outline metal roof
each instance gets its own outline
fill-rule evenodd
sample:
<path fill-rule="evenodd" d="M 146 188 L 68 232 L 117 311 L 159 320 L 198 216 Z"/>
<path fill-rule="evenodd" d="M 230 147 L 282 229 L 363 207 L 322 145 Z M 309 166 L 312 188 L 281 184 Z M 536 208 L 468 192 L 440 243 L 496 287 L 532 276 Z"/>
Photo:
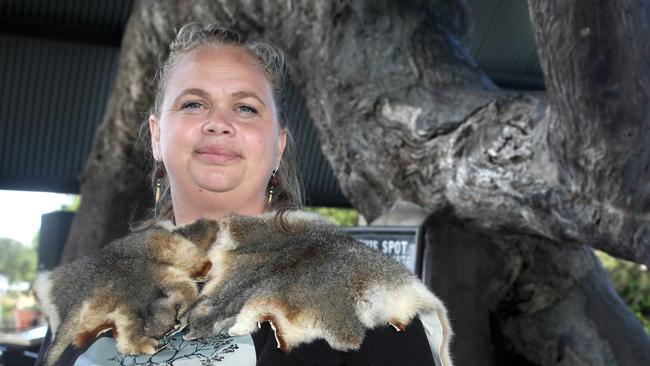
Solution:
<path fill-rule="evenodd" d="M 71 193 L 79 193 L 78 178 L 91 145 L 95 129 L 101 121 L 115 75 L 120 42 L 133 0 L 4 0 L 0 6 L 0 189 L 35 190 Z M 519 0 L 473 0 L 469 2 L 474 18 L 474 31 L 466 41 L 479 66 L 500 85 L 512 88 L 543 89 L 543 80 L 536 53 L 526 3 Z M 346 206 L 348 202 L 343 195 L 328 163 L 321 151 L 318 132 L 309 118 L 303 98 L 295 88 L 290 88 L 286 100 L 291 129 L 301 151 L 299 163 L 305 184 L 309 203 L 316 205 Z"/>

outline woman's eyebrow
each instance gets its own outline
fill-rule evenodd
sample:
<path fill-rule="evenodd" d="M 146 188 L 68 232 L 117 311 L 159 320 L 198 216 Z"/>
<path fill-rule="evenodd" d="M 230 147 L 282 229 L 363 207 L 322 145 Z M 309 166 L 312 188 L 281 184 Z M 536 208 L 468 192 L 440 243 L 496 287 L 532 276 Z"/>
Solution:
<path fill-rule="evenodd" d="M 177 95 L 173 102 L 175 103 L 184 96 L 189 95 L 196 95 L 203 98 L 207 98 L 211 95 L 209 92 L 201 88 L 187 88 Z M 232 98 L 241 99 L 249 97 L 255 99 L 261 103 L 265 107 L 267 107 L 263 101 L 255 92 L 249 91 L 243 90 L 245 91 L 239 91 L 231 93 Z"/>
<path fill-rule="evenodd" d="M 231 96 L 232 96 L 237 99 L 241 99 L 249 97 L 253 98 L 257 100 L 265 107 L 267 107 L 266 105 L 259 96 L 255 93 L 251 91 L 239 91 L 231 94 Z"/>
<path fill-rule="evenodd" d="M 203 98 L 208 98 L 210 94 L 205 90 L 200 88 L 187 88 L 189 89 L 184 89 L 181 93 L 177 95 L 174 101 L 175 102 L 179 100 L 182 97 L 186 95 L 196 95 Z"/>

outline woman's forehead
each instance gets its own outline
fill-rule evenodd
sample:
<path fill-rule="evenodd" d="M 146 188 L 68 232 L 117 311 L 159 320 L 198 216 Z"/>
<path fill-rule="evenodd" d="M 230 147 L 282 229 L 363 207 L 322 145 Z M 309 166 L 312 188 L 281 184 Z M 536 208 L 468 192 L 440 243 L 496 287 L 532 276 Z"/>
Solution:
<path fill-rule="evenodd" d="M 172 75 L 179 71 L 186 72 L 201 72 L 211 74 L 225 74 L 225 76 L 232 72 L 250 74 L 261 78 L 268 84 L 263 67 L 261 67 L 259 60 L 247 50 L 241 47 L 229 46 L 205 46 L 194 50 L 183 56 L 177 61 L 175 66 L 172 71 Z"/>
<path fill-rule="evenodd" d="M 272 87 L 257 59 L 246 50 L 240 47 L 226 46 L 211 46 L 196 49 L 178 59 L 169 76 L 167 88 L 173 94 L 176 89 L 185 89 L 189 87 L 203 87 L 208 89 L 222 86 L 228 88 L 228 92 L 239 91 L 235 89 L 248 89 L 253 88 L 266 97 L 272 98 Z"/>

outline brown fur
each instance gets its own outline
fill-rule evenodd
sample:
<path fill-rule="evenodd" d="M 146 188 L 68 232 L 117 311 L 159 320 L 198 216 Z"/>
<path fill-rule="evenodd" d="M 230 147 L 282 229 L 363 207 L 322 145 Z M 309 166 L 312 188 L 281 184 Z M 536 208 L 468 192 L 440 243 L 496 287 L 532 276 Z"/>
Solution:
<path fill-rule="evenodd" d="M 112 338 L 117 336 L 117 330 L 114 322 L 110 321 L 106 321 L 95 328 L 89 331 L 80 331 L 77 333 L 75 335 L 73 343 L 76 347 L 81 348 L 86 346 L 90 344 L 100 335 L 108 331 L 111 331 Z"/>
<path fill-rule="evenodd" d="M 280 350 L 289 351 L 299 344 L 320 338 L 325 339 L 334 349 L 347 350 L 357 349 L 363 341 L 367 330 L 376 326 L 392 324 L 398 331 L 404 331 L 415 316 L 434 313 L 441 314 L 443 332 L 448 329 L 445 309 L 441 302 L 405 268 L 397 262 L 342 233 L 337 228 L 314 215 L 303 212 L 284 211 L 280 214 L 270 213 L 258 216 L 231 216 L 219 222 L 219 231 L 216 244 L 208 254 L 214 265 L 210 278 L 189 314 L 190 331 L 186 338 L 204 337 L 224 330 L 233 335 L 247 334 L 256 331 L 258 322 L 272 322 Z M 448 343 L 451 333 L 442 334 L 442 344 L 433 353 L 448 352 Z M 447 356 L 443 356 L 445 366 L 452 366 Z"/>
<path fill-rule="evenodd" d="M 212 267 L 212 263 L 208 261 L 201 267 L 198 271 L 192 272 L 190 276 L 194 279 L 202 278 L 203 277 L 207 276 L 207 275 Z"/>
<path fill-rule="evenodd" d="M 83 347 L 94 341 L 99 332 L 108 328 L 112 330 L 119 351 L 128 354 L 153 353 L 158 344 L 157 339 L 174 327 L 179 318 L 183 317 L 197 296 L 199 291 L 194 278 L 206 275 L 212 265 L 205 254 L 215 239 L 217 228 L 216 222 L 200 220 L 193 224 L 177 228 L 169 228 L 162 225 L 135 232 L 108 245 L 97 254 L 60 267 L 49 273 L 39 275 L 37 294 L 50 321 L 59 320 L 61 324 L 51 324 L 55 329 L 53 342 L 46 357 L 46 365 L 54 364 L 68 344 Z"/>
<path fill-rule="evenodd" d="M 131 234 L 99 255 L 54 272 L 39 296 L 55 305 L 54 318 L 62 320 L 47 359 L 49 363 L 56 360 L 67 344 L 85 345 L 100 330 L 109 325 L 115 328 L 118 351 L 131 354 L 154 352 L 158 338 L 171 329 L 181 315 L 189 322 L 190 332 L 185 338 L 204 337 L 226 330 L 233 335 L 249 334 L 256 330 L 258 322 L 272 322 L 280 350 L 288 352 L 299 344 L 321 338 L 338 350 L 351 350 L 359 348 L 368 329 L 389 324 L 403 332 L 416 315 L 422 319 L 427 333 L 437 335 L 430 339 L 433 354 L 439 365 L 452 366 L 448 348 L 451 334 L 444 305 L 400 264 L 342 233 L 334 226 L 309 213 L 284 211 L 256 216 L 231 216 L 217 223 L 204 220 L 172 231 L 159 228 Z M 200 295 L 191 277 L 204 276 L 208 270 L 208 280 Z"/>

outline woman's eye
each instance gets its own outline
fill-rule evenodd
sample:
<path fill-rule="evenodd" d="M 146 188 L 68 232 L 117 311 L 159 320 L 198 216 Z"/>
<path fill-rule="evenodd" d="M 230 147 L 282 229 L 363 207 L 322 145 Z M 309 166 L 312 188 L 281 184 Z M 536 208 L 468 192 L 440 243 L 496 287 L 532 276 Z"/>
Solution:
<path fill-rule="evenodd" d="M 198 102 L 190 101 L 192 102 L 187 102 L 182 104 L 181 109 L 184 110 L 197 111 L 202 109 L 203 108 L 204 108 L 203 104 L 202 104 Z"/>
<path fill-rule="evenodd" d="M 245 114 L 256 114 L 257 112 L 258 111 L 254 108 L 250 106 L 246 105 L 240 105 L 242 106 L 238 106 L 236 110 Z"/>

